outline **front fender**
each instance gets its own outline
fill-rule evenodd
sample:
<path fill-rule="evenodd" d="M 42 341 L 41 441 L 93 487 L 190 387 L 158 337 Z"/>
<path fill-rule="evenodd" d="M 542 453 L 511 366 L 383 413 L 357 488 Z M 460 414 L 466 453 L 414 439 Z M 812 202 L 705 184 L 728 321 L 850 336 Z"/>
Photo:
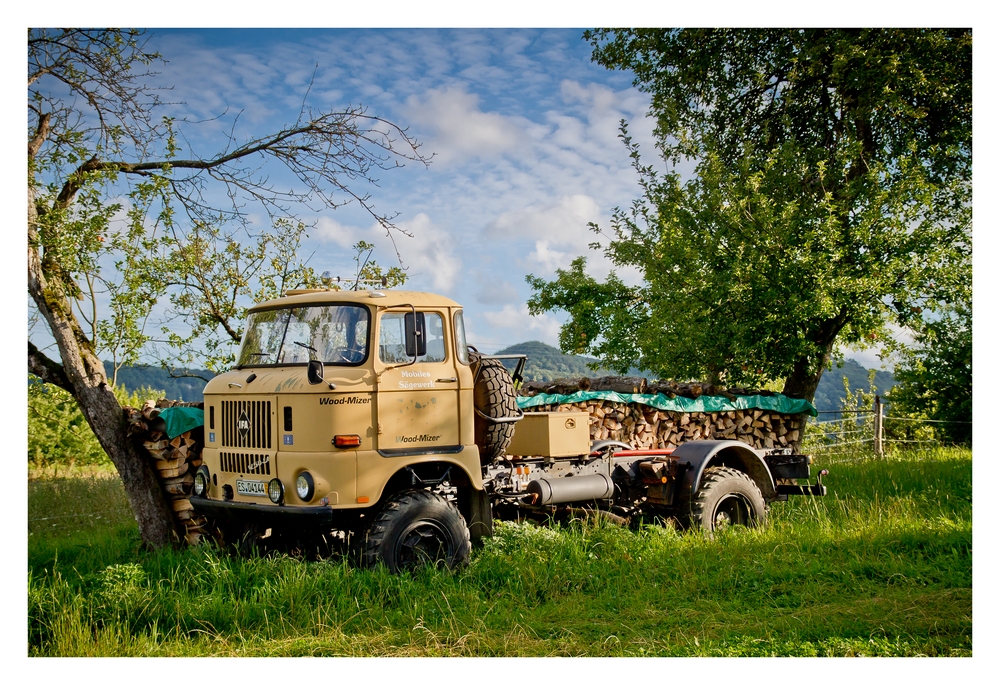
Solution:
<path fill-rule="evenodd" d="M 678 458 L 678 465 L 685 468 L 680 493 L 682 501 L 691 497 L 699 488 L 705 469 L 712 465 L 723 465 L 735 468 L 747 474 L 760 489 L 765 500 L 773 500 L 777 495 L 774 479 L 762 456 L 753 448 L 742 442 L 734 440 L 700 440 L 683 443 L 674 450 L 672 456 Z"/>

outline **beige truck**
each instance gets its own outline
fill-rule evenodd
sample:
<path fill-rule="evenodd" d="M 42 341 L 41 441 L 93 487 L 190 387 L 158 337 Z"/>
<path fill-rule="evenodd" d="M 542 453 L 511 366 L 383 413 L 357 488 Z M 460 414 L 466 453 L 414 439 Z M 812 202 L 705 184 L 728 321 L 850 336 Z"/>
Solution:
<path fill-rule="evenodd" d="M 723 524 L 754 525 L 766 519 L 767 504 L 794 494 L 825 495 L 824 485 L 797 485 L 794 479 L 809 478 L 809 457 L 776 450 L 760 452 L 738 441 L 695 441 L 674 449 L 637 451 L 620 442 L 590 443 L 587 414 L 581 412 L 521 413 L 514 393 L 525 359 L 483 356 L 466 343 L 462 306 L 446 297 L 407 290 L 298 290 L 251 308 L 235 368 L 214 378 L 205 388 L 204 464 L 196 471 L 192 505 L 212 520 L 225 540 L 258 543 L 266 540 L 347 539 L 365 564 L 384 562 L 393 572 L 428 562 L 454 566 L 467 562 L 473 541 L 491 534 L 494 518 L 546 518 L 573 515 L 603 516 L 622 522 L 653 516 L 711 530 Z"/>

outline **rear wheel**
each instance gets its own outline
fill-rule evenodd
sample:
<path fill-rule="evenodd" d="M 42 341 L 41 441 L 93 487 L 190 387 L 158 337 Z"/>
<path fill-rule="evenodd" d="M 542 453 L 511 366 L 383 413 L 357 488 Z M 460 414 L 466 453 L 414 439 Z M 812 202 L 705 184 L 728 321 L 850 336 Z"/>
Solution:
<path fill-rule="evenodd" d="M 424 490 L 408 490 L 391 497 L 372 522 L 362 542 L 362 560 L 365 565 L 371 566 L 381 561 L 394 573 L 427 565 L 443 566 L 453 568 L 467 563 L 471 548 L 469 531 L 465 521 L 456 507 L 441 495 Z"/>
<path fill-rule="evenodd" d="M 766 523 L 767 508 L 759 488 L 746 474 L 733 468 L 725 467 L 712 467 L 705 470 L 699 489 L 690 502 L 688 517 L 689 527 L 711 531 L 734 525 L 753 527 Z"/>

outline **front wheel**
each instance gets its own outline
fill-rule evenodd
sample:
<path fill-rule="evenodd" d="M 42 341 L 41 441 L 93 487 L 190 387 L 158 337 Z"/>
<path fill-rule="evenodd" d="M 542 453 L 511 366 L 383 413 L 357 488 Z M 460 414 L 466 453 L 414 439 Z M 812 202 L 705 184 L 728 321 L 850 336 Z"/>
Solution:
<path fill-rule="evenodd" d="M 729 467 L 710 467 L 704 473 L 700 488 L 691 500 L 688 515 L 689 527 L 711 531 L 734 525 L 753 527 L 766 523 L 767 508 L 759 488 L 745 473 Z"/>
<path fill-rule="evenodd" d="M 441 495 L 424 490 L 406 490 L 391 497 L 370 525 L 362 544 L 363 563 L 368 567 L 382 561 L 393 574 L 425 565 L 441 565 L 451 568 L 467 564 L 471 548 L 469 530 L 461 514 L 455 506 Z"/>

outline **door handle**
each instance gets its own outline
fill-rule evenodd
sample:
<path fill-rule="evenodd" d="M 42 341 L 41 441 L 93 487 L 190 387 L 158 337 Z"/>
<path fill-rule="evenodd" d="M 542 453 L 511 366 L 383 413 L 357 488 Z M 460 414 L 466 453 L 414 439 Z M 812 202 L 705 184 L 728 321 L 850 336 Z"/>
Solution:
<path fill-rule="evenodd" d="M 458 381 L 457 377 L 450 377 L 448 378 L 442 378 L 436 379 L 435 383 L 436 382 L 443 383 L 454 383 Z"/>

